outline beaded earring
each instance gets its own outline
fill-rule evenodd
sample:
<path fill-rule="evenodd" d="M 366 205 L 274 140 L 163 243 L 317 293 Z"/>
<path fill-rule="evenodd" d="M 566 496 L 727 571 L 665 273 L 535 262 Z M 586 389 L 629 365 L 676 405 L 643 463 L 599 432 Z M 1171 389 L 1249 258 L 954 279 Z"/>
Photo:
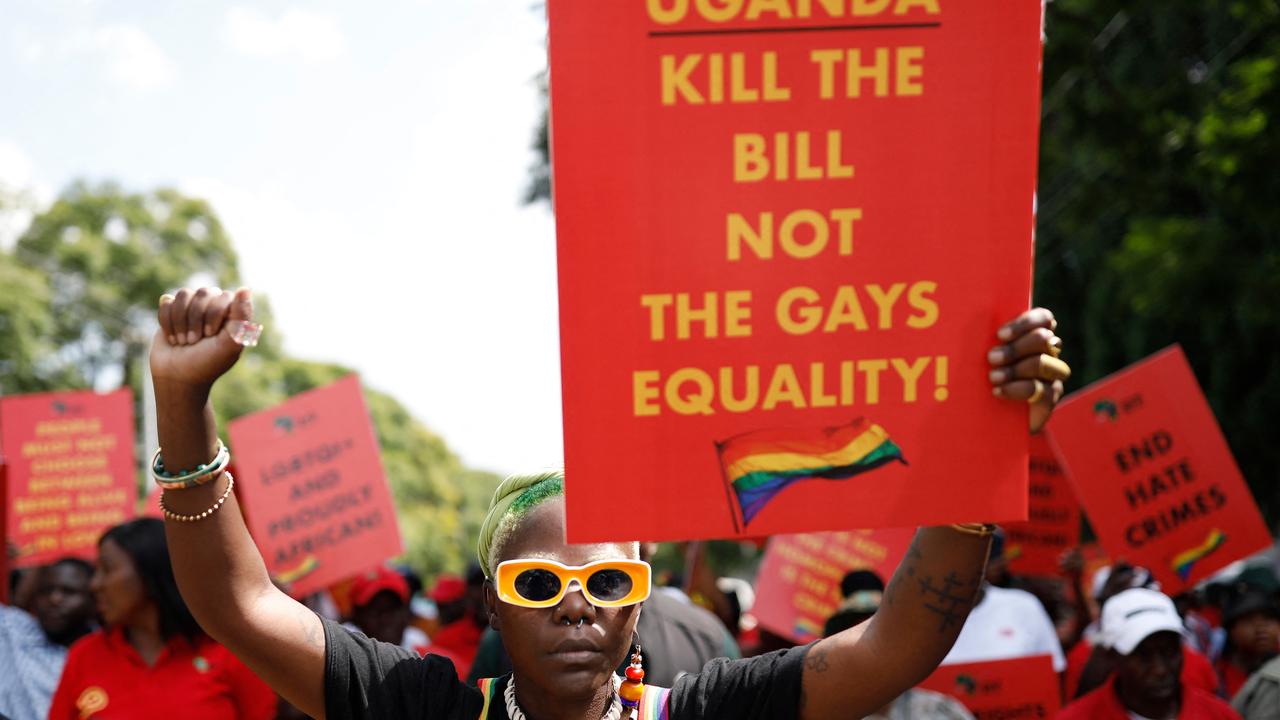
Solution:
<path fill-rule="evenodd" d="M 641 647 L 637 642 L 634 652 L 631 657 L 631 663 L 625 670 L 626 680 L 622 682 L 618 690 L 618 694 L 622 704 L 626 711 L 626 716 L 630 718 L 638 707 L 643 694 L 644 688 L 643 680 L 645 675 L 642 665 Z"/>

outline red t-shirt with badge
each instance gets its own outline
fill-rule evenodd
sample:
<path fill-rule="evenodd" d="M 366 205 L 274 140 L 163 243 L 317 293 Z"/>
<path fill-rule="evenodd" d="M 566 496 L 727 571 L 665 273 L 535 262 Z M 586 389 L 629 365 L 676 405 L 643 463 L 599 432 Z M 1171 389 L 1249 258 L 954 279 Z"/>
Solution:
<path fill-rule="evenodd" d="M 1056 720 L 1129 720 L 1133 717 L 1121 702 L 1114 687 L 1114 676 L 1107 683 L 1069 704 L 1056 715 Z M 1182 699 L 1177 718 L 1181 720 L 1240 720 L 1240 716 L 1228 704 L 1200 688 L 1184 685 L 1182 689 Z"/>
<path fill-rule="evenodd" d="M 203 636 L 193 645 L 184 638 L 175 637 L 163 648 L 154 665 L 148 666 L 126 639 L 122 628 L 117 627 L 85 636 L 70 648 L 60 682 L 53 698 L 49 715 L 50 720 L 178 718 L 185 720 L 269 720 L 275 717 L 277 700 L 273 691 L 223 646 Z"/>

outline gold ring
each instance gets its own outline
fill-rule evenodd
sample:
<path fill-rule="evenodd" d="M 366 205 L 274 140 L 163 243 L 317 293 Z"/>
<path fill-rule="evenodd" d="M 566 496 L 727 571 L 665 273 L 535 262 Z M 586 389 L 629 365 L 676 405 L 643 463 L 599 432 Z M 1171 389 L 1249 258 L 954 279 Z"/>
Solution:
<path fill-rule="evenodd" d="M 1038 380 L 1033 380 L 1034 388 L 1035 388 L 1031 396 L 1027 400 L 1027 404 L 1034 404 L 1040 400 L 1043 397 L 1046 384 Z"/>
<path fill-rule="evenodd" d="M 1060 337 L 1054 336 L 1049 343 L 1047 354 L 1048 354 L 1055 358 L 1059 358 L 1063 349 L 1063 342 Z"/>

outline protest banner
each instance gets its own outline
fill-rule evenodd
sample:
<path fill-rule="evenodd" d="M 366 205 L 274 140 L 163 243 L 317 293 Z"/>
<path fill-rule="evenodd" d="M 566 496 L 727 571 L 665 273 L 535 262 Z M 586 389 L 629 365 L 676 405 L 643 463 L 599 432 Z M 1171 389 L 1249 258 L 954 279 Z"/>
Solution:
<path fill-rule="evenodd" d="M 992 398 L 985 359 L 998 325 L 1028 307 L 1030 284 L 1041 43 L 1039 2 L 941 4 L 935 0 L 729 2 L 550 0 L 548 7 L 569 539 L 573 542 L 753 536 L 851 528 L 1026 519 L 1026 408 Z"/>
<path fill-rule="evenodd" d="M 776 536 L 770 540 L 758 571 L 755 586 L 757 592 L 752 612 L 763 628 L 801 644 L 821 637 L 824 624 L 842 602 L 839 583 L 850 570 L 865 569 L 874 571 L 887 583 L 906 552 L 914 533 L 913 529 L 862 530 Z"/>
<path fill-rule="evenodd" d="M 376 439 L 356 375 L 350 375 L 329 385 L 300 394 L 279 405 L 232 421 L 228 428 L 237 467 L 237 495 L 245 507 L 247 523 L 273 578 L 286 585 L 294 596 L 302 596 L 367 569 L 403 551 L 401 538 Z"/>
<path fill-rule="evenodd" d="M 126 388 L 105 395 L 85 390 L 0 397 L 0 448 L 6 468 L 5 497 L 6 539 L 15 549 L 12 567 L 28 567 L 44 564 L 65 556 L 96 558 L 98 541 L 103 531 L 132 517 L 137 495 L 138 469 L 135 459 L 132 393 Z"/>
<path fill-rule="evenodd" d="M 1027 576 L 1060 577 L 1059 561 L 1063 554 L 1081 543 L 1081 516 L 1079 503 L 1044 433 L 1032 437 L 1030 457 L 1029 518 L 1027 522 L 1006 524 L 1005 558 L 1011 573 Z"/>
<path fill-rule="evenodd" d="M 951 696 L 963 703 L 978 720 L 1005 720 L 1043 718 L 1052 718 L 1060 707 L 1060 686 L 1051 655 L 1041 655 L 994 661 L 941 666 L 918 687 Z"/>
<path fill-rule="evenodd" d="M 1176 595 L 1230 563 L 1271 545 L 1269 532 L 1180 346 L 1173 346 L 1072 394 L 1061 404 L 1049 426 L 1050 439 L 1103 546 L 1112 557 L 1149 568 L 1167 594 Z"/>

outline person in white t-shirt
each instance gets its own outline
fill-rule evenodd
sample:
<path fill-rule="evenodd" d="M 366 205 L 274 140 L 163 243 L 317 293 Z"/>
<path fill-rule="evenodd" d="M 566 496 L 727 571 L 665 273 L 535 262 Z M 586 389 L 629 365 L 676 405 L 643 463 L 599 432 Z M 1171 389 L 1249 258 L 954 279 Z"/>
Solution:
<path fill-rule="evenodd" d="M 990 584 L 990 573 L 1003 567 L 1003 534 L 998 532 L 991 550 L 992 561 L 988 567 L 988 582 L 984 583 L 977 605 L 973 608 L 952 649 L 943 661 L 943 665 L 1000 660 L 1039 655 L 1051 655 L 1055 672 L 1063 672 L 1066 667 L 1066 660 L 1054 625 L 1044 607 L 1033 594 L 1020 590 L 1003 588 Z"/>

